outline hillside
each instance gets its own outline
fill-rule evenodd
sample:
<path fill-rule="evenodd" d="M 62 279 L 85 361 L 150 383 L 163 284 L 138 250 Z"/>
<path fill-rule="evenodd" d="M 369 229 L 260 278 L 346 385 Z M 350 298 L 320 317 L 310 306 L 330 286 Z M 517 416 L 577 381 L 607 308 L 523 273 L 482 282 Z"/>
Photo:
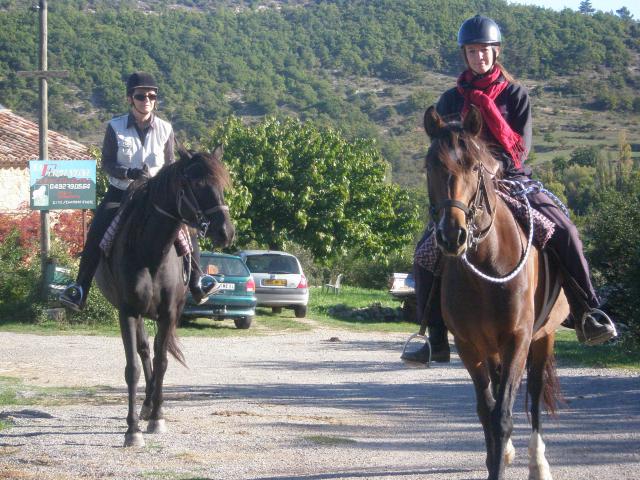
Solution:
<path fill-rule="evenodd" d="M 50 126 L 77 139 L 100 144 L 105 121 L 124 109 L 122 80 L 134 69 L 145 69 L 157 75 L 161 83 L 161 114 L 172 120 L 181 140 L 201 138 L 213 124 L 233 114 L 252 122 L 269 115 L 292 115 L 341 128 L 350 137 L 374 137 L 391 166 L 393 181 L 407 187 L 421 187 L 420 162 L 427 143 L 421 127 L 421 114 L 445 88 L 453 85 L 461 63 L 454 35 L 463 19 L 480 11 L 499 21 L 506 40 L 504 62 L 531 89 L 536 124 L 533 162 L 548 161 L 558 155 L 568 156 L 576 146 L 592 145 L 612 154 L 617 152 L 619 132 L 625 130 L 635 157 L 640 159 L 640 28 L 638 22 L 607 14 L 584 15 L 568 10 L 558 12 L 534 7 L 510 6 L 501 0 L 473 1 L 452 0 L 296 1 L 257 1 L 249 2 L 198 0 L 96 1 L 61 0 L 49 3 L 49 68 L 70 70 L 70 78 L 50 82 Z M 38 96 L 36 82 L 16 77 L 15 72 L 37 68 L 37 17 L 22 1 L 0 0 L 0 103 L 24 115 L 35 117 Z"/>

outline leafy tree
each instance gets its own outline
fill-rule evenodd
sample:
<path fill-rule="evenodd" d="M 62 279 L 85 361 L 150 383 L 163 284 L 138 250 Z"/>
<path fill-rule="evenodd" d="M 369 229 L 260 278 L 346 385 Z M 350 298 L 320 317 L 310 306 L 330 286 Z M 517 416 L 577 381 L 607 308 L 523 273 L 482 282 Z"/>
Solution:
<path fill-rule="evenodd" d="M 594 9 L 590 0 L 584 0 L 580 2 L 579 8 L 579 12 L 586 15 L 590 15 L 594 13 L 595 13 L 595 9 Z"/>
<path fill-rule="evenodd" d="M 592 146 L 590 147 L 578 147 L 571 153 L 569 161 L 569 165 L 575 165 L 591 167 L 595 167 L 597 164 L 600 151 L 597 147 Z"/>
<path fill-rule="evenodd" d="M 629 10 L 626 6 L 624 6 L 617 10 L 616 9 L 616 13 L 621 19 L 625 20 L 629 20 L 629 21 L 633 19 L 633 16 Z"/>
<path fill-rule="evenodd" d="M 231 171 L 237 191 L 229 197 L 233 217 L 238 226 L 239 244 L 245 245 L 252 241 L 273 249 L 284 249 L 293 242 L 309 250 L 316 259 L 324 260 L 344 254 L 348 248 L 356 248 L 361 255 L 385 257 L 413 240 L 414 233 L 419 227 L 417 206 L 411 202 L 407 193 L 398 187 L 385 181 L 386 164 L 370 140 L 347 141 L 339 132 L 329 128 L 322 128 L 290 118 L 279 120 L 273 117 L 253 126 L 243 125 L 240 119 L 233 117 L 213 131 L 203 142 L 209 148 L 220 142 L 225 146 L 224 158 Z M 241 206 L 238 202 L 239 197 L 245 202 Z"/>
<path fill-rule="evenodd" d="M 640 222 L 640 178 L 637 173 L 633 178 L 625 182 L 621 190 L 607 189 L 598 194 L 588 221 L 589 256 L 593 267 L 604 286 L 604 291 L 608 301 L 607 305 L 616 320 L 627 324 L 631 333 L 630 337 L 636 342 L 640 342 L 640 231 L 637 227 Z"/>
<path fill-rule="evenodd" d="M 595 167 L 576 165 L 571 165 L 565 170 L 561 180 L 565 187 L 565 193 L 569 207 L 575 212 L 580 215 L 586 214 L 594 199 L 597 193 L 596 176 L 596 171 Z"/>

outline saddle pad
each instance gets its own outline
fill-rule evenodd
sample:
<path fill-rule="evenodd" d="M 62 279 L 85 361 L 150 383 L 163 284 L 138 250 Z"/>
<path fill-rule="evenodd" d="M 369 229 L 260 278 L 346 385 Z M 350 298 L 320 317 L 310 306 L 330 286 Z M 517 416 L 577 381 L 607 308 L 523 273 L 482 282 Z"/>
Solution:
<path fill-rule="evenodd" d="M 438 274 L 437 268 L 441 253 L 437 245 L 436 239 L 433 233 L 435 229 L 430 227 L 431 232 L 425 240 L 416 250 L 414 254 L 414 262 L 427 270 Z M 538 249 L 544 249 L 548 241 L 554 233 L 556 227 L 555 223 L 539 212 L 532 209 L 532 213 L 534 228 L 534 234 L 533 243 Z M 527 208 L 525 203 L 502 192 L 496 192 L 501 196 L 513 214 L 516 219 L 521 225 L 525 231 L 528 231 L 529 223 Z"/>
<path fill-rule="evenodd" d="M 116 234 L 121 220 L 122 210 L 120 210 L 116 215 L 107 229 L 99 245 L 101 249 L 107 257 L 109 256 L 113 243 Z M 178 256 L 184 256 L 193 252 L 193 248 L 188 234 L 186 231 L 186 227 L 183 226 L 179 231 L 174 244 Z"/>

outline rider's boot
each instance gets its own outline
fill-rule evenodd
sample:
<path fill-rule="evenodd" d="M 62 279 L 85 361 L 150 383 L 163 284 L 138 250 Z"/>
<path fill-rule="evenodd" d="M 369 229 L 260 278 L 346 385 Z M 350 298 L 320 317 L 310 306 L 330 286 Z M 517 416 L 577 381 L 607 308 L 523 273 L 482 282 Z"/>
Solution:
<path fill-rule="evenodd" d="M 585 300 L 585 296 L 580 293 L 576 288 L 571 288 L 571 285 L 565 284 L 564 291 L 570 306 L 570 313 L 563 323 L 563 326 L 575 329 L 577 338 L 579 342 L 590 346 L 599 345 L 604 343 L 611 339 L 617 337 L 617 332 L 614 324 L 610 317 L 604 312 L 598 308 L 592 305 L 599 305 L 599 300 L 594 294 L 590 300 Z"/>
<path fill-rule="evenodd" d="M 414 351 L 404 351 L 400 358 L 407 364 L 418 366 L 425 366 L 431 361 L 445 363 L 450 362 L 450 350 L 446 328 L 442 316 L 439 294 L 439 283 L 432 273 L 420 268 L 415 268 L 414 273 L 416 282 L 417 312 L 419 323 L 422 324 L 422 315 L 427 314 L 428 318 L 427 322 L 429 334 L 429 342 L 424 344 L 418 349 Z M 426 306 L 426 300 L 431 296 L 431 304 Z M 435 289 L 432 294 L 431 289 Z"/>
<path fill-rule="evenodd" d="M 420 348 L 414 351 L 404 352 L 401 357 L 403 361 L 410 364 L 414 364 L 422 366 L 427 365 L 430 361 L 440 363 L 450 363 L 450 349 L 447 336 L 447 328 L 443 326 L 441 327 L 429 327 L 429 343 L 425 342 Z"/>
<path fill-rule="evenodd" d="M 213 276 L 206 274 L 199 275 L 195 272 L 192 272 L 193 281 L 189 282 L 190 291 L 195 303 L 198 305 L 204 304 L 208 300 L 210 295 L 216 291 L 219 287 L 219 283 Z"/>
<path fill-rule="evenodd" d="M 59 296 L 59 302 L 65 306 L 77 312 L 81 311 L 85 308 L 86 304 L 86 298 L 85 294 L 86 290 L 79 284 L 74 282 L 65 288 L 65 289 Z"/>
<path fill-rule="evenodd" d="M 570 322 L 575 330 L 579 342 L 590 346 L 599 345 L 618 336 L 615 326 L 609 316 L 601 310 L 593 307 L 581 314 L 580 321 L 576 321 L 574 316 L 570 315 L 571 319 Z"/>

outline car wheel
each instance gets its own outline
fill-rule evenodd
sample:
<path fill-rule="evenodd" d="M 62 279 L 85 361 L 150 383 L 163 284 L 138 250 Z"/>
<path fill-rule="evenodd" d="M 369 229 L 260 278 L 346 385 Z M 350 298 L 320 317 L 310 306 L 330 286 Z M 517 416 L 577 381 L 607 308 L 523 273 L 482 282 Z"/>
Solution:
<path fill-rule="evenodd" d="M 272 307 L 272 313 L 278 314 L 282 312 L 283 308 L 281 307 Z"/>
<path fill-rule="evenodd" d="M 306 316 L 307 310 L 307 306 L 305 305 L 301 305 L 299 306 L 295 306 L 294 309 L 295 317 L 298 318 L 303 318 Z"/>
<path fill-rule="evenodd" d="M 249 316 L 251 317 L 245 317 L 235 318 L 234 321 L 236 328 L 241 329 L 246 329 L 250 328 L 253 318 L 253 317 Z"/>

